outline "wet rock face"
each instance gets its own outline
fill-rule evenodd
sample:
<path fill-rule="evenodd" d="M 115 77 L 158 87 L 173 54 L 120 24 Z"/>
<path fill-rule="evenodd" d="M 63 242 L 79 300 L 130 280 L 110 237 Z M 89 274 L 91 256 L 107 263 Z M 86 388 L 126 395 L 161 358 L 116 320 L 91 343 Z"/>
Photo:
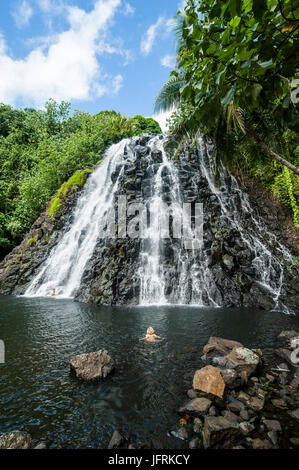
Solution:
<path fill-rule="evenodd" d="M 0 264 L 0 295 L 6 295 L 13 294 L 20 295 L 24 293 L 28 285 L 38 272 L 40 267 L 48 257 L 55 246 L 68 228 L 73 219 L 73 209 L 81 191 L 81 188 L 74 188 L 74 191 L 62 200 L 60 211 L 57 213 L 54 219 L 51 218 L 48 211 L 42 213 L 33 225 L 30 231 L 21 244 L 13 249 L 4 259 Z"/>
<path fill-rule="evenodd" d="M 249 200 L 233 177 L 226 175 L 216 184 L 207 170 L 213 166 L 204 141 L 199 150 L 186 146 L 175 162 L 183 202 L 202 202 L 204 210 L 203 248 L 194 253 L 193 261 L 198 267 L 191 276 L 202 286 L 201 303 L 208 306 L 238 307 L 242 306 L 266 309 L 290 307 L 294 311 L 298 310 L 299 286 L 297 269 L 287 270 L 291 262 L 283 260 L 280 242 L 284 242 L 272 214 L 263 214 L 264 218 L 258 225 L 259 208 L 249 204 Z M 78 301 L 104 305 L 117 305 L 138 304 L 140 297 L 140 238 L 119 238 L 99 239 L 91 257 L 87 262 L 76 297 Z M 35 276 L 53 248 L 68 229 L 73 218 L 74 209 L 80 190 L 64 200 L 60 213 L 53 221 L 47 213 L 42 214 L 33 226 L 31 231 L 19 247 L 15 248 L 0 265 L 0 294 L 22 294 Z M 126 195 L 128 205 L 133 202 L 146 202 L 153 194 L 153 179 L 160 167 L 162 156 L 161 150 L 150 147 L 151 134 L 132 138 L 124 152 L 125 164 L 117 166 L 111 176 L 113 183 L 120 177 L 119 188 L 114 197 L 114 207 L 117 215 L 119 195 Z M 170 303 L 177 302 L 177 294 L 180 283 L 181 268 L 177 255 L 181 245 L 181 240 L 171 238 L 161 240 L 160 262 L 166 285 L 165 296 Z M 168 168 L 164 168 L 161 174 L 163 182 L 163 201 L 170 204 L 172 183 Z M 258 250 L 261 244 L 276 258 L 264 270 L 263 257 Z M 184 303 L 192 302 L 194 291 L 191 280 L 184 287 Z M 279 290 L 281 302 L 276 305 L 275 298 Z M 190 255 L 187 270 L 192 268 Z M 260 236 L 258 244 L 253 242 L 256 236 Z M 265 286 L 270 281 L 272 292 Z M 270 233 L 275 228 L 275 239 Z"/>

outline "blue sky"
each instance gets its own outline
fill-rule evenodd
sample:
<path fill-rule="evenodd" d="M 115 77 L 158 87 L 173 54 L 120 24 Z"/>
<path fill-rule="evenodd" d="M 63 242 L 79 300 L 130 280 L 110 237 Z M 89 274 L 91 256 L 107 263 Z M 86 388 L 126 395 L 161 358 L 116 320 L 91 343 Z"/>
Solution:
<path fill-rule="evenodd" d="M 93 113 L 105 109 L 114 109 L 129 116 L 140 114 L 147 116 L 153 115 L 153 101 L 161 86 L 168 78 L 175 56 L 175 42 L 171 27 L 171 19 L 178 9 L 183 4 L 182 0 L 10 0 L 0 2 L 0 101 L 19 107 L 29 106 L 41 108 L 48 98 L 72 102 L 73 107 Z"/>

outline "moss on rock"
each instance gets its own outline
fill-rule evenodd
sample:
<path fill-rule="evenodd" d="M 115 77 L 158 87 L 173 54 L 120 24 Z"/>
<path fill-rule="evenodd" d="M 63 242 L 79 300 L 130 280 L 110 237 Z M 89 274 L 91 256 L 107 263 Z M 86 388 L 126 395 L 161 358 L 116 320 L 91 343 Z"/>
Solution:
<path fill-rule="evenodd" d="M 89 168 L 81 171 L 78 171 L 73 175 L 64 183 L 62 185 L 56 194 L 52 199 L 49 206 L 48 211 L 50 216 L 52 220 L 55 220 L 55 215 L 61 208 L 62 200 L 67 196 L 73 193 L 78 189 L 83 187 L 89 174 L 92 173 L 93 170 Z"/>

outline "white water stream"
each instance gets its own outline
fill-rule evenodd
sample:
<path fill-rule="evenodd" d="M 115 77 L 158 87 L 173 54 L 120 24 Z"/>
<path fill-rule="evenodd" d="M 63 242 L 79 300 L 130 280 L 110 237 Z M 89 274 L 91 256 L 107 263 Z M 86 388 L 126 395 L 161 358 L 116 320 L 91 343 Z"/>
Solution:
<path fill-rule="evenodd" d="M 207 255 L 200 249 L 185 249 L 183 239 L 173 242 L 174 261 L 171 266 L 164 263 L 165 232 L 160 220 L 165 208 L 165 174 L 168 181 L 167 202 L 171 204 L 173 220 L 180 221 L 186 229 L 185 238 L 194 239 L 195 235 L 194 230 L 188 223 L 189 214 L 184 206 L 178 167 L 173 160 L 168 159 L 163 146 L 164 140 L 159 137 L 154 137 L 146 144 L 151 148 L 146 158 L 147 166 L 155 168 L 151 181 L 151 196 L 145 201 L 150 214 L 150 224 L 145 231 L 145 237 L 141 242 L 139 257 L 140 305 L 165 304 L 186 304 L 220 306 L 213 294 L 214 279 L 209 266 Z M 78 290 L 87 263 L 93 254 L 99 235 L 101 221 L 112 206 L 122 178 L 125 164 L 128 157 L 134 159 L 134 146 L 130 146 L 130 139 L 126 139 L 110 147 L 106 153 L 103 161 L 89 178 L 84 189 L 78 198 L 71 225 L 54 248 L 25 292 L 25 296 L 48 296 L 54 288 L 58 297 L 73 298 Z M 279 301 L 283 280 L 284 263 L 291 260 L 291 256 L 287 249 L 279 243 L 274 234 L 269 233 L 262 221 L 255 218 L 247 195 L 242 192 L 235 178 L 223 170 L 220 175 L 222 191 L 214 183 L 214 162 L 210 148 L 206 151 L 203 141 L 199 140 L 200 167 L 202 175 L 206 180 L 210 191 L 218 200 L 221 210 L 221 217 L 225 224 L 239 232 L 243 241 L 254 254 L 252 265 L 258 273 L 256 279 L 270 294 L 276 303 L 276 307 L 286 309 Z M 240 200 L 242 210 L 251 218 L 251 222 L 244 231 L 240 215 Z M 273 255 L 268 247 L 276 246 L 281 258 Z M 111 178 L 117 167 L 121 167 L 117 179 Z M 156 158 L 157 152 L 162 154 L 158 164 Z M 167 289 L 172 282 L 172 287 L 170 297 Z M 226 188 L 228 177 L 230 187 Z"/>

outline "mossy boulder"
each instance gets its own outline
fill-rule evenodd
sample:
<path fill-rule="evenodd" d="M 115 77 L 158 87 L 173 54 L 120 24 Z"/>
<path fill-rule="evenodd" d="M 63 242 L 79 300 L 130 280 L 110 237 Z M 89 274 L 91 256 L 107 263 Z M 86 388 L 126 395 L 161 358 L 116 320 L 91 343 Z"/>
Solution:
<path fill-rule="evenodd" d="M 48 208 L 48 212 L 52 220 L 55 220 L 55 216 L 57 212 L 61 210 L 62 202 L 64 198 L 82 188 L 84 185 L 88 176 L 94 170 L 89 168 L 81 171 L 78 171 L 73 175 L 64 183 L 62 185 L 55 195 L 52 199 Z"/>

